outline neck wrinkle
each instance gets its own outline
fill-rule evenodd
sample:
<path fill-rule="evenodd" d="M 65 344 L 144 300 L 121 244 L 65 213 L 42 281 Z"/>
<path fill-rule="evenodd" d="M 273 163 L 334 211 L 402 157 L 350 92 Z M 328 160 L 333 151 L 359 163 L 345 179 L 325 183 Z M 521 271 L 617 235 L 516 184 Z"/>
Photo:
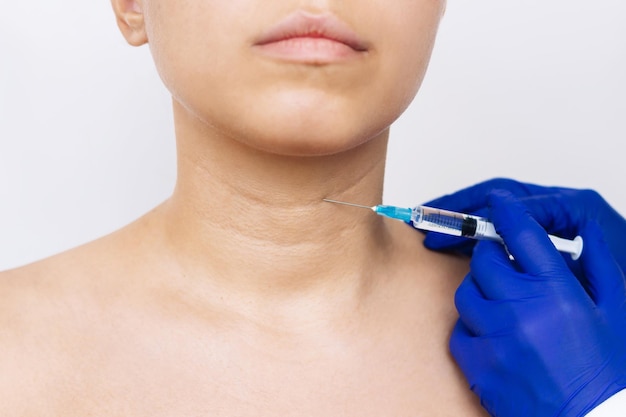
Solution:
<path fill-rule="evenodd" d="M 320 293 L 327 295 L 348 291 L 354 295 L 364 293 L 378 274 L 378 268 L 389 255 L 390 238 L 387 223 L 370 211 L 325 203 L 322 198 L 330 198 L 372 205 L 381 203 L 388 131 L 358 147 L 335 155 L 315 157 L 291 157 L 269 154 L 249 147 L 231 139 L 208 134 L 206 129 L 177 131 L 178 149 L 178 178 L 174 194 L 164 205 L 164 218 L 167 240 L 185 276 L 208 278 L 221 293 L 246 294 L 252 297 L 283 297 L 287 294 Z"/>

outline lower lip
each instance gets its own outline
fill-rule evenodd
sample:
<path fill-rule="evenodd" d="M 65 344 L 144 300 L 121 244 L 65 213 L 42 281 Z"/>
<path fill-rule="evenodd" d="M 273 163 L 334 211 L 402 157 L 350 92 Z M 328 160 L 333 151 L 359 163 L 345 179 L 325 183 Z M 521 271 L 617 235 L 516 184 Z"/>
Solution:
<path fill-rule="evenodd" d="M 358 51 L 343 43 L 328 38 L 298 37 L 254 46 L 256 50 L 267 56 L 287 61 L 316 64 L 329 63 L 350 60 L 362 56 L 365 51 Z"/>

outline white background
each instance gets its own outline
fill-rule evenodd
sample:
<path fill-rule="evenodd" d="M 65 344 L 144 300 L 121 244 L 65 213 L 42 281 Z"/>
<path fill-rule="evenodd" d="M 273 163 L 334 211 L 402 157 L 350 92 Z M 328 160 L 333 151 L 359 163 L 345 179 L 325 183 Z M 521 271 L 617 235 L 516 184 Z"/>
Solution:
<path fill-rule="evenodd" d="M 384 202 L 410 206 L 496 175 L 544 184 L 597 189 L 622 213 L 626 213 L 625 175 L 623 142 L 626 137 L 626 1 L 620 0 L 450 0 L 429 71 L 418 98 L 393 128 Z M 174 183 L 174 140 L 169 96 L 156 74 L 147 47 L 135 48 L 126 45 L 116 27 L 109 1 L 0 0 L 0 135 L 0 270 L 21 265 L 89 241 L 125 225 L 169 196 Z M 389 7 L 402 7 L 403 0 L 392 0 Z"/>

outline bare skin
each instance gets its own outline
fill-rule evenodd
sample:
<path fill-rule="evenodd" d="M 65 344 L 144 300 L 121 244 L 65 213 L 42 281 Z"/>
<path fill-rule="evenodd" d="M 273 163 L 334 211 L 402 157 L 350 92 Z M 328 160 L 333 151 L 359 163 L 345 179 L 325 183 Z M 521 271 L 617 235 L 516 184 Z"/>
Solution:
<path fill-rule="evenodd" d="M 160 210 L 112 236 L 20 270 L 4 273 L 0 280 L 3 297 L 0 369 L 0 385 L 4 416 L 282 416 L 289 415 L 312 416 L 485 416 L 448 353 L 447 342 L 456 314 L 452 304 L 453 293 L 466 268 L 465 261 L 424 252 L 418 234 L 402 224 L 387 224 L 397 256 L 413 261 L 400 263 L 382 276 L 376 274 L 372 288 L 362 288 L 351 294 L 328 294 L 325 298 L 296 294 L 274 298 L 271 302 L 263 298 L 236 298 L 231 292 L 206 294 L 202 284 L 191 283 L 186 286 L 164 280 L 172 270 L 162 273 L 156 243 L 139 244 Z"/>
<path fill-rule="evenodd" d="M 466 260 L 427 251 L 422 246 L 421 235 L 405 225 L 366 212 L 322 203 L 324 196 L 375 205 L 381 200 L 389 126 L 408 105 L 421 83 L 444 4 L 434 0 L 413 0 L 394 10 L 386 0 L 366 2 L 322 1 L 299 2 L 167 0 L 112 0 L 123 36 L 133 45 L 149 44 L 164 83 L 172 93 L 178 152 L 178 182 L 170 199 L 132 224 L 102 239 L 28 266 L 0 274 L 0 398 L 4 416 L 459 416 L 485 416 L 448 352 L 448 338 L 456 318 L 453 294 L 468 268 Z M 368 50 L 345 61 L 293 63 L 258 53 L 254 43 L 258 33 L 295 10 L 339 16 L 367 42 Z"/>

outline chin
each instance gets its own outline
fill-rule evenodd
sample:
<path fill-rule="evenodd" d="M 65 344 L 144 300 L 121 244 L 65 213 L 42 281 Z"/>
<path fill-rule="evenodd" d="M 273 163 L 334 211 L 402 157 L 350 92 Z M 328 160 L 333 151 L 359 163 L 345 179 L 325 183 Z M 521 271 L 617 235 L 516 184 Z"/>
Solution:
<path fill-rule="evenodd" d="M 286 117 L 282 122 L 277 120 L 273 123 L 254 124 L 255 129 L 244 135 L 236 135 L 243 144 L 264 152 L 285 156 L 307 157 L 322 156 L 337 154 L 356 148 L 377 136 L 381 131 L 385 131 L 387 126 L 373 128 L 358 121 L 351 123 L 349 116 L 338 120 L 326 118 L 301 118 L 297 119 Z"/>
<path fill-rule="evenodd" d="M 326 156 L 341 153 L 355 148 L 368 141 L 369 137 L 365 137 L 356 133 L 343 135 L 337 132 L 324 132 L 326 129 L 314 130 L 303 130 L 291 131 L 286 129 L 279 132 L 266 131 L 252 136 L 240 137 L 240 142 L 252 148 L 268 153 L 284 156 L 305 157 Z"/>
<path fill-rule="evenodd" d="M 335 102 L 335 107 L 331 104 L 323 106 L 316 105 L 306 106 L 274 106 L 271 111 L 264 111 L 254 114 L 249 113 L 246 121 L 242 121 L 247 127 L 234 134 L 241 142 L 255 149 L 270 153 L 287 156 L 323 156 L 341 153 L 358 147 L 386 131 L 395 118 L 395 113 L 386 115 L 379 111 L 352 104 L 347 106 Z"/>

